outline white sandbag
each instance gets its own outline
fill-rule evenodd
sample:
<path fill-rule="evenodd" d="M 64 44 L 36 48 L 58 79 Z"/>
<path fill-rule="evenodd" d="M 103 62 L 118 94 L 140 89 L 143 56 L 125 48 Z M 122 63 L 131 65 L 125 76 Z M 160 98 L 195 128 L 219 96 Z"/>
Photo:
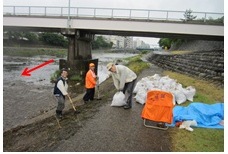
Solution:
<path fill-rule="evenodd" d="M 146 89 L 146 85 L 145 87 L 146 84 L 144 83 L 146 82 L 141 80 L 137 82 L 135 88 L 134 87 L 133 93 L 137 93 L 140 89 Z"/>
<path fill-rule="evenodd" d="M 184 93 L 187 99 L 187 100 L 192 101 L 193 101 L 193 98 L 196 92 L 196 89 L 194 87 L 190 86 L 184 89 L 183 90 Z"/>
<path fill-rule="evenodd" d="M 175 88 L 177 90 L 181 90 L 182 92 L 183 88 L 182 84 L 178 83 L 176 83 Z"/>
<path fill-rule="evenodd" d="M 160 77 L 160 81 L 159 79 L 160 83 L 162 83 L 164 85 L 170 84 L 168 83 L 175 81 L 172 79 L 168 77 L 170 76 L 165 76 L 161 78 Z"/>
<path fill-rule="evenodd" d="M 148 91 L 149 90 L 154 88 L 153 82 L 151 81 L 145 81 L 146 90 Z"/>
<path fill-rule="evenodd" d="M 158 88 L 160 84 L 159 80 L 152 79 L 151 81 L 154 88 Z"/>
<path fill-rule="evenodd" d="M 160 78 L 161 78 L 159 74 L 156 74 L 151 77 L 156 80 L 160 80 Z"/>
<path fill-rule="evenodd" d="M 112 103 L 111 106 L 122 106 L 126 105 L 125 96 L 123 92 L 116 92 L 114 96 L 113 97 Z"/>
<path fill-rule="evenodd" d="M 187 101 L 185 100 L 187 100 L 185 95 L 182 90 L 176 90 L 171 92 L 174 94 L 176 103 L 178 104 L 182 104 L 183 103 Z"/>
<path fill-rule="evenodd" d="M 137 100 L 135 101 L 143 105 L 144 103 L 145 105 L 147 95 L 147 91 L 143 89 L 140 89 L 137 93 L 135 97 L 133 97 Z"/>

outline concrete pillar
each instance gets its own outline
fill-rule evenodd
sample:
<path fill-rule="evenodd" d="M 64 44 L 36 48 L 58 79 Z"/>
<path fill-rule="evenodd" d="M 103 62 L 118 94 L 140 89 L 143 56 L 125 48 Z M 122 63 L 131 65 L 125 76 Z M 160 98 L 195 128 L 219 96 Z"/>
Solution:
<path fill-rule="evenodd" d="M 88 66 L 87 66 L 90 61 L 95 62 L 97 65 L 98 61 L 99 60 L 92 60 L 92 56 L 91 51 L 92 50 L 91 43 L 94 37 L 94 35 L 84 31 L 75 30 L 75 31 L 73 34 L 71 30 L 70 32 L 72 33 L 68 34 L 66 33 L 65 35 L 67 36 L 69 40 L 68 53 L 66 64 L 61 64 L 61 66 L 68 66 L 66 67 L 70 68 L 70 76 L 73 75 L 80 75 L 84 80 L 85 73 L 87 72 Z"/>
<path fill-rule="evenodd" d="M 69 43 L 68 48 L 67 63 L 68 63 L 70 67 L 71 66 L 75 63 L 74 62 L 75 57 L 74 59 L 75 55 L 75 37 L 71 35 L 69 35 L 68 38 Z"/>

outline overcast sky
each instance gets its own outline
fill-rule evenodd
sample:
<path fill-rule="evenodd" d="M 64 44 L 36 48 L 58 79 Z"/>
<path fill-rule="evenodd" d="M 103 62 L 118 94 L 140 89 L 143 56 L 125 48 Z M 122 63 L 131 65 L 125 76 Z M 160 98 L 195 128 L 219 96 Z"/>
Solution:
<path fill-rule="evenodd" d="M 209 12 L 224 13 L 224 0 L 70 0 L 70 3 L 71 7 L 83 7 L 116 8 L 138 9 L 160 10 L 166 10 L 181 11 L 185 11 L 186 9 L 190 9 L 195 12 Z M 68 7 L 68 4 L 69 0 L 3 0 L 3 5 L 24 6 L 63 6 Z M 158 39 L 143 38 L 143 40 L 147 43 L 152 44 L 157 43 Z"/>

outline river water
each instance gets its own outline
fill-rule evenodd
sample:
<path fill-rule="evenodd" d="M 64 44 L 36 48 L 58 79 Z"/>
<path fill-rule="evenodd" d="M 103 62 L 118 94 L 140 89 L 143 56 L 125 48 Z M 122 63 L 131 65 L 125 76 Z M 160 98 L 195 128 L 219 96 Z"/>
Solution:
<path fill-rule="evenodd" d="M 32 83 L 38 85 L 51 85 L 50 80 L 51 75 L 57 70 L 59 69 L 59 59 L 55 57 L 51 56 L 46 56 L 26 57 L 20 57 L 4 56 L 3 59 L 3 79 L 4 83 L 6 83 L 14 81 L 22 81 L 28 83 Z M 99 83 L 103 82 L 107 77 L 108 77 L 109 73 L 106 68 L 107 63 L 116 61 L 119 59 L 125 58 L 137 55 L 138 54 L 133 54 L 129 53 L 125 54 L 119 53 L 99 53 L 97 52 L 92 55 L 93 59 L 97 59 L 99 60 L 98 69 Z M 30 69 L 50 59 L 54 59 L 55 62 L 45 66 L 32 72 L 30 77 L 26 77 L 20 76 L 24 68 L 28 67 Z M 3 85 L 7 86 L 6 84 Z"/>

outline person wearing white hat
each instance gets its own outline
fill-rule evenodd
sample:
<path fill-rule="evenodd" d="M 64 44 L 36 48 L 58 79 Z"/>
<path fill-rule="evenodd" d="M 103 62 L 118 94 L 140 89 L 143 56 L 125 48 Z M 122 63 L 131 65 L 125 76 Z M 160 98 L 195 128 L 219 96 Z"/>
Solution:
<path fill-rule="evenodd" d="M 127 103 L 128 104 L 124 106 L 124 109 L 130 109 L 132 106 L 132 98 L 134 86 L 137 78 L 137 76 L 132 70 L 127 67 L 123 65 L 116 65 L 113 63 L 108 63 L 107 66 L 108 71 L 110 71 L 112 76 L 115 88 L 119 91 L 122 91 L 125 95 L 125 99 Z"/>

